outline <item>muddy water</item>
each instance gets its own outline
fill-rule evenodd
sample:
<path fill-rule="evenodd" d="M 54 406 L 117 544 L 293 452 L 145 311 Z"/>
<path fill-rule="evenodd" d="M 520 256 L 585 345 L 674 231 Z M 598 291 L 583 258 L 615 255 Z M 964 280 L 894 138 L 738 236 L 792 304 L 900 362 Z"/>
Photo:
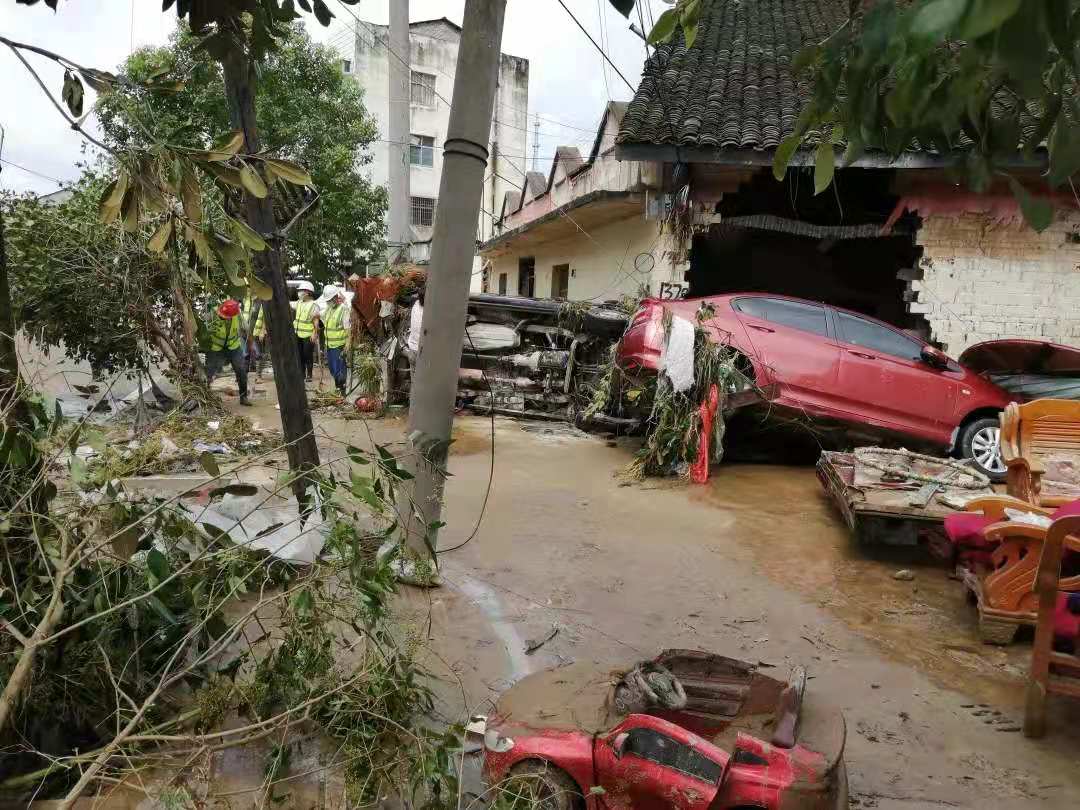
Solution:
<path fill-rule="evenodd" d="M 719 468 L 707 485 L 688 489 L 690 498 L 714 507 L 758 568 L 776 582 L 805 594 L 878 646 L 890 658 L 921 670 L 943 687 L 962 685 L 974 698 L 997 705 L 1017 706 L 1022 703 L 1024 675 L 1031 649 L 1021 641 L 1005 649 L 979 643 L 974 606 L 967 601 L 964 587 L 950 577 L 945 565 L 934 560 L 925 548 L 893 547 L 859 545 L 821 489 L 812 469 L 732 464 Z M 904 567 L 916 573 L 915 581 L 897 581 L 892 574 Z"/>

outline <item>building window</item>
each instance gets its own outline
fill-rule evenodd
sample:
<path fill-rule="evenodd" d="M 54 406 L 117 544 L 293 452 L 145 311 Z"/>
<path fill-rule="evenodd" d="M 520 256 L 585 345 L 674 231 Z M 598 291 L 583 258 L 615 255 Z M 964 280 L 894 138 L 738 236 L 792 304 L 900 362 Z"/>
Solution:
<path fill-rule="evenodd" d="M 552 269 L 551 297 L 555 299 L 568 299 L 568 291 L 570 272 L 569 264 L 554 265 Z"/>
<path fill-rule="evenodd" d="M 507 291 L 508 281 L 508 274 L 504 272 L 499 274 L 498 281 L 498 295 L 506 295 Z"/>
<path fill-rule="evenodd" d="M 435 75 L 414 71 L 411 72 L 411 102 L 416 105 L 434 107 L 435 105 Z"/>
<path fill-rule="evenodd" d="M 435 206 L 435 200 L 431 198 L 419 197 L 410 197 L 411 201 L 411 224 L 414 226 L 420 226 L 429 227 L 433 225 Z"/>
<path fill-rule="evenodd" d="M 519 259 L 518 278 L 518 295 L 524 297 L 534 297 L 535 289 L 535 259 L 531 257 Z"/>
<path fill-rule="evenodd" d="M 342 66 L 342 72 L 346 74 L 352 74 L 352 61 L 348 59 L 341 60 Z"/>
<path fill-rule="evenodd" d="M 433 137 L 413 134 L 411 137 L 410 156 L 410 164 L 414 166 L 433 167 L 434 149 L 435 142 Z"/>

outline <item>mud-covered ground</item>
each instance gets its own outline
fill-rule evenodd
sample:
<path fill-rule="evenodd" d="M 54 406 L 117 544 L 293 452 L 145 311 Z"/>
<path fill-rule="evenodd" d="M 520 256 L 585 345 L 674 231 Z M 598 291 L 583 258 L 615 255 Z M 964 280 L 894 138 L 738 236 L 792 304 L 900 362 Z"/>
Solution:
<path fill-rule="evenodd" d="M 795 662 L 807 666 L 811 687 L 843 705 L 848 724 L 847 753 L 853 808 L 1063 808 L 1080 806 L 1080 702 L 1054 699 L 1050 734 L 1039 742 L 1020 734 L 1027 643 L 1004 649 L 982 646 L 975 633 L 975 615 L 958 584 L 922 550 L 864 549 L 855 545 L 808 467 L 722 465 L 704 488 L 661 479 L 624 486 L 613 474 L 631 459 L 632 444 L 614 445 L 553 426 L 499 419 L 496 423 L 494 481 L 480 530 L 465 547 L 441 557 L 445 588 L 408 597 L 419 627 L 431 626 L 433 668 L 447 676 L 447 712 L 467 701 L 469 711 L 484 712 L 500 692 L 526 673 L 565 662 L 623 657 L 628 650 L 648 657 L 664 645 L 706 649 L 772 666 L 781 678 Z M 441 546 L 449 549 L 469 537 L 480 511 L 491 465 L 489 420 L 465 416 L 457 421 Z M 321 429 L 338 436 L 367 434 L 361 424 L 320 417 Z M 387 440 L 400 437 L 401 420 L 382 420 L 374 433 Z M 555 624 L 560 632 L 532 656 L 524 652 L 529 640 L 546 637 Z M 916 571 L 912 583 L 892 579 L 902 566 Z"/>
<path fill-rule="evenodd" d="M 632 459 L 632 442 L 609 443 L 556 425 L 497 419 L 494 429 L 494 476 L 479 532 L 461 548 L 440 556 L 444 588 L 403 593 L 400 606 L 411 630 L 429 641 L 428 668 L 440 677 L 441 712 L 450 720 L 488 711 L 499 694 L 529 672 L 570 662 L 625 660 L 627 653 L 650 657 L 662 647 L 698 648 L 757 662 L 782 679 L 796 662 L 808 668 L 811 688 L 843 706 L 848 724 L 847 758 L 853 807 L 887 810 L 958 807 L 983 810 L 1080 807 L 1080 701 L 1052 698 L 1049 735 L 1037 742 L 1020 734 L 1027 641 L 1005 649 L 982 646 L 976 634 L 975 615 L 958 583 L 923 551 L 856 547 L 808 467 L 723 464 L 703 488 L 665 479 L 625 485 L 614 475 Z M 441 549 L 451 549 L 469 538 L 481 513 L 491 467 L 491 421 L 464 415 L 456 423 Z M 344 443 L 400 442 L 405 424 L 401 414 L 367 422 L 342 420 L 332 409 L 315 412 L 324 459 L 342 456 Z M 278 424 L 271 380 L 255 384 L 255 408 L 228 407 L 266 426 Z M 530 640 L 546 638 L 555 626 L 558 634 L 532 654 L 525 653 Z M 898 581 L 891 576 L 902 567 L 915 571 L 915 581 Z"/>

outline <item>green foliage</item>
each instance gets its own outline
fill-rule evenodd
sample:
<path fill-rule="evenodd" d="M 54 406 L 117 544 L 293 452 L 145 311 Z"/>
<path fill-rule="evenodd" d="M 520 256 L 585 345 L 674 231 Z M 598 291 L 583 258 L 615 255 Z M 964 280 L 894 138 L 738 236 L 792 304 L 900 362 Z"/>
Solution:
<path fill-rule="evenodd" d="M 55 205 L 30 198 L 1 199 L 6 223 L 8 267 L 15 318 L 27 335 L 43 347 L 63 347 L 69 357 L 89 362 L 95 369 L 112 372 L 141 368 L 145 363 L 145 346 L 153 346 L 158 332 L 171 338 L 168 321 L 161 318 L 161 309 L 170 307 L 167 269 L 160 258 L 145 251 L 145 235 L 127 233 L 118 225 L 102 226 L 98 219 L 98 200 L 107 184 L 102 172 L 88 168 L 72 189 L 72 198 Z"/>
<path fill-rule="evenodd" d="M 314 185 L 320 195 L 318 207 L 298 225 L 285 245 L 288 265 L 302 264 L 315 279 L 329 281 L 352 269 L 356 254 L 372 256 L 382 251 L 383 219 L 387 203 L 385 190 L 370 184 L 361 169 L 373 159 L 367 149 L 378 136 L 376 121 L 365 108 L 358 83 L 342 73 L 332 50 L 313 43 L 301 26 L 286 27 L 277 47 L 260 66 L 258 117 L 257 124 L 264 149 L 262 166 L 268 177 L 299 185 Z M 159 142 L 216 155 L 215 139 L 230 129 L 228 105 L 220 65 L 194 35 L 181 27 L 167 47 L 142 49 L 129 56 L 121 75 L 130 82 L 102 99 L 98 107 L 105 142 L 119 151 L 152 147 Z M 220 164 L 206 166 L 221 183 L 259 193 L 261 181 L 249 166 L 239 166 L 236 175 Z M 138 84 L 163 67 L 186 78 L 183 88 L 174 93 L 146 93 Z M 236 235 L 251 249 L 260 249 L 250 238 L 260 238 L 249 230 Z M 213 184 L 201 183 L 202 192 L 220 201 L 221 193 Z"/>

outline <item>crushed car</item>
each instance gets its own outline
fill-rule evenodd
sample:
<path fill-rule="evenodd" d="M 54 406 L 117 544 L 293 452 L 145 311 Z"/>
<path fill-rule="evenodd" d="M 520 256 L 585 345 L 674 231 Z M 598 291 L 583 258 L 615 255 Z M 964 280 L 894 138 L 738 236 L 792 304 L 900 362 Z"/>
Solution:
<path fill-rule="evenodd" d="M 650 810 L 661 806 L 683 810 L 839 810 L 848 806 L 847 772 L 843 758 L 846 730 L 842 713 L 808 690 L 805 670 L 796 667 L 787 683 L 764 674 L 753 664 L 706 652 L 671 649 L 648 661 L 628 661 L 608 666 L 580 662 L 528 676 L 504 693 L 484 729 L 484 777 L 497 793 L 536 800 L 544 810 Z"/>
<path fill-rule="evenodd" d="M 1018 396 L 995 383 L 984 371 L 965 367 L 922 339 L 874 318 L 822 303 L 766 293 L 736 293 L 697 299 L 642 301 L 619 346 L 619 364 L 631 374 L 657 374 L 665 342 L 663 322 L 666 311 L 694 322 L 704 303 L 709 314 L 700 320 L 712 340 L 734 349 L 757 388 L 769 391 L 768 404 L 775 417 L 786 413 L 794 420 L 812 418 L 815 429 L 855 437 L 858 443 L 874 443 L 884 438 L 970 459 L 980 471 L 1000 481 L 1005 472 L 998 448 L 998 416 Z"/>

